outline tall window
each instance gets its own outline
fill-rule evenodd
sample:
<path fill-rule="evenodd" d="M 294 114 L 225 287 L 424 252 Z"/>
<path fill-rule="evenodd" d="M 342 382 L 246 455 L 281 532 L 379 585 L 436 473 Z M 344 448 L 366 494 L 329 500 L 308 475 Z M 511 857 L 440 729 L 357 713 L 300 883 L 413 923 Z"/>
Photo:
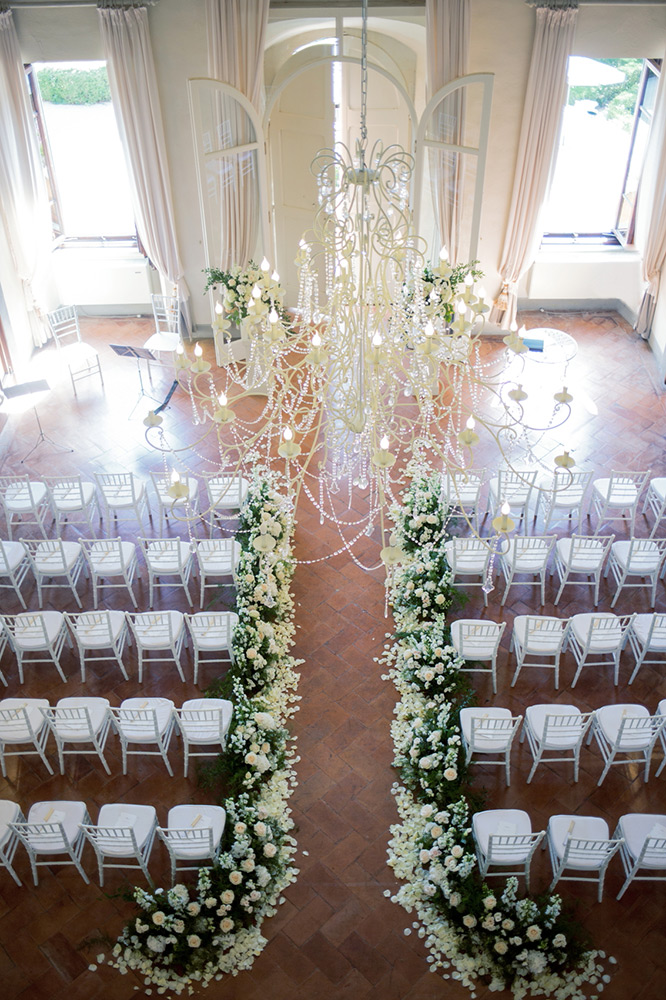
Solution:
<path fill-rule="evenodd" d="M 556 243 L 623 244 L 633 240 L 633 217 L 658 76 L 658 65 L 645 59 L 610 59 L 596 60 L 580 57 L 570 57 L 568 74 L 569 90 L 562 121 L 560 143 L 548 199 L 542 215 L 544 245 Z"/>
<path fill-rule="evenodd" d="M 107 240 L 137 242 L 126 165 L 111 103 L 107 73 L 103 62 L 34 64 L 26 68 L 51 203 L 54 235 L 70 240 L 103 243 Z"/>

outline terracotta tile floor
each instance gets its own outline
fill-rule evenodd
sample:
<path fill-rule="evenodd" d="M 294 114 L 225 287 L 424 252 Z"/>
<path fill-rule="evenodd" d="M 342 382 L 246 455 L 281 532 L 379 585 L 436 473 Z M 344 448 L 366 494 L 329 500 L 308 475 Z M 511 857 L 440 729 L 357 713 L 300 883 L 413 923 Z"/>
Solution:
<path fill-rule="evenodd" d="M 300 877 L 276 915 L 265 927 L 270 943 L 251 971 L 214 986 L 207 995 L 236 1000 L 304 1000 L 348 997 L 357 1000 L 425 1000 L 468 996 L 456 985 L 429 974 L 420 940 L 402 934 L 410 919 L 382 895 L 396 883 L 385 863 L 388 827 L 396 818 L 390 791 L 394 778 L 389 730 L 395 695 L 374 662 L 390 624 L 384 617 L 384 592 L 381 574 L 364 574 L 345 557 L 299 567 L 294 580 L 299 627 L 296 655 L 302 657 L 301 706 L 293 727 L 298 739 L 300 782 L 292 801 L 298 832 Z M 114 938 L 132 909 L 112 893 L 124 884 L 121 873 L 109 873 L 106 891 L 84 884 L 72 868 L 42 869 L 39 888 L 32 889 L 26 855 L 20 848 L 16 863 L 25 886 L 19 888 L 0 870 L 0 970 L 3 997 L 25 1000 L 132 997 L 141 982 L 103 967 L 93 974 L 86 967 L 109 943 L 83 945 L 91 939 Z M 648 348 L 615 315 L 535 314 L 525 316 L 527 327 L 549 325 L 574 334 L 580 350 L 565 379 L 579 396 L 582 390 L 599 408 L 595 417 L 577 403 L 570 429 L 555 433 L 554 441 L 574 447 L 578 467 L 601 473 L 613 468 L 649 468 L 663 475 L 666 398 Z M 144 475 L 161 467 L 161 458 L 146 448 L 141 420 L 145 405 L 128 421 L 139 388 L 135 364 L 112 355 L 109 343 L 142 344 L 151 330 L 146 321 L 123 319 L 85 322 L 85 336 L 99 347 L 105 372 L 104 392 L 94 378 L 80 384 L 76 399 L 64 380 L 39 409 L 45 427 L 54 438 L 76 449 L 71 456 L 42 443 L 24 467 L 19 461 L 37 437 L 33 411 L 9 418 L 13 440 L 4 440 L 2 471 L 44 474 L 128 470 Z M 561 883 L 562 896 L 576 907 L 597 946 L 618 957 L 617 975 L 604 994 L 611 1000 L 656 1000 L 666 994 L 666 887 L 654 883 L 631 887 L 621 902 L 614 901 L 621 881 L 619 861 L 613 860 L 603 904 L 597 904 L 593 887 Z M 525 782 L 531 760 L 525 746 L 515 750 L 512 786 L 508 791 L 498 770 L 480 768 L 478 782 L 491 806 L 512 805 L 528 809 L 536 829 L 561 810 L 606 816 L 611 827 L 624 810 L 666 812 L 665 775 L 644 785 L 636 767 L 614 768 L 600 790 L 595 787 L 601 764 L 597 750 L 584 751 L 578 785 L 564 765 L 540 766 L 530 787 Z M 210 798 L 183 777 L 179 747 L 171 751 L 176 776 L 169 779 L 160 761 L 135 757 L 122 777 L 116 739 L 110 737 L 111 778 L 94 758 L 70 758 L 65 776 L 49 777 L 37 758 L 12 758 L 7 779 L 0 782 L 0 797 L 18 800 L 26 811 L 33 801 L 50 798 L 84 798 L 94 818 L 102 802 L 113 800 L 155 804 L 162 820 L 172 803 Z M 485 612 L 479 593 L 472 590 L 464 614 L 507 621 L 497 702 L 519 713 L 533 701 L 573 702 L 585 710 L 612 701 L 636 701 L 653 708 L 665 693 L 661 670 L 645 667 L 629 690 L 630 659 L 623 657 L 619 688 L 614 689 L 608 672 L 586 673 L 571 693 L 572 660 L 565 657 L 560 692 L 552 690 L 552 676 L 526 669 L 512 690 L 506 661 L 513 615 L 536 609 L 531 588 L 515 586 L 503 611 L 495 590 Z M 50 668 L 31 668 L 21 689 L 8 653 L 1 664 L 10 681 L 6 694 L 57 698 L 83 692 L 72 655 L 65 656 L 66 686 Z M 90 670 L 84 693 L 109 697 L 113 703 L 137 693 L 136 666 L 130 657 L 130 680 L 126 682 L 110 667 Z M 183 685 L 169 668 L 148 668 L 142 690 L 181 701 L 196 694 L 190 665 Z M 322 534 L 316 515 L 306 509 L 300 513 L 297 541 L 301 559 L 322 551 L 335 540 Z M 193 439 L 188 398 L 178 393 L 164 421 L 171 440 L 182 444 Z M 568 587 L 557 611 L 562 617 L 592 607 L 589 593 Z M 535 887 L 546 890 L 551 875 L 546 856 L 539 856 L 533 869 Z M 627 591 L 616 606 L 620 614 L 647 607 L 643 596 Z M 182 593 L 163 589 L 155 606 L 185 609 Z M 167 874 L 164 852 L 156 846 L 150 866 L 158 881 Z M 155 395 L 162 399 L 171 383 L 167 372 L 155 372 Z M 64 594 L 50 590 L 46 607 L 73 608 Z M 126 607 L 121 592 L 106 591 L 107 607 Z M 495 455 L 480 449 L 476 464 L 494 467 Z M 489 684 L 478 684 L 481 704 L 493 700 Z M 5 591 L 1 606 L 10 613 L 21 609 Z M 666 610 L 664 583 L 659 583 L 657 609 Z M 600 608 L 609 608 L 609 588 L 604 583 Z M 141 607 L 147 606 L 146 579 L 139 586 Z M 37 607 L 34 586 L 25 587 L 32 609 Z M 202 686 L 212 679 L 211 668 L 202 670 Z M 53 379 L 52 354 L 46 351 L 47 370 Z M 86 849 L 84 864 L 92 872 L 92 854 Z M 549 581 L 547 601 L 555 595 Z"/>

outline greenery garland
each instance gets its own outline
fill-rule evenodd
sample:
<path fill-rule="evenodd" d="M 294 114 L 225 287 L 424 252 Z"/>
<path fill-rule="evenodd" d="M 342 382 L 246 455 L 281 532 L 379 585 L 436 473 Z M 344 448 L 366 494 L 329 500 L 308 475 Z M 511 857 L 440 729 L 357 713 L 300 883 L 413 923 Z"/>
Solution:
<path fill-rule="evenodd" d="M 287 802 L 295 785 L 295 757 L 286 723 L 297 709 L 298 661 L 290 655 L 294 634 L 294 602 L 289 588 L 294 566 L 291 544 L 293 529 L 292 512 L 278 489 L 280 482 L 275 474 L 256 470 L 240 516 L 241 560 L 238 573 L 237 598 L 238 625 L 233 636 L 234 662 L 224 679 L 209 688 L 208 696 L 229 695 L 235 708 L 225 751 L 201 775 L 204 785 L 223 783 L 230 796 L 221 801 L 227 813 L 222 849 L 213 867 L 200 869 L 196 886 L 178 884 L 167 890 L 135 888 L 132 895 L 140 911 L 126 926 L 113 949 L 111 964 L 125 975 L 130 969 L 142 973 L 146 986 L 155 985 L 157 994 L 191 992 L 195 982 L 204 987 L 226 974 L 249 968 L 267 943 L 260 931 L 265 918 L 275 913 L 282 892 L 299 874 L 292 861 L 297 845 L 290 833 L 294 826 Z M 258 537 L 272 536 L 276 546 L 266 554 L 254 547 Z"/>
<path fill-rule="evenodd" d="M 610 978 L 598 960 L 606 955 L 589 949 L 585 934 L 563 909 L 560 896 L 519 897 L 517 878 L 508 878 L 502 892 L 493 892 L 479 876 L 470 820 L 479 803 L 469 792 L 459 722 L 459 709 L 475 700 L 466 676 L 459 672 L 463 662 L 452 646 L 444 613 L 457 599 L 441 547 L 446 538 L 447 511 L 438 474 L 415 473 L 405 493 L 402 506 L 394 511 L 397 543 L 409 556 L 395 571 L 388 588 L 397 631 L 379 661 L 388 669 L 383 678 L 395 683 L 399 697 L 392 734 L 401 783 L 392 787 L 401 821 L 390 829 L 389 863 L 404 884 L 390 898 L 418 918 L 413 924 L 429 952 L 430 970 L 458 980 L 473 991 L 480 978 L 487 982 L 491 991 L 510 989 L 517 999 L 532 994 L 584 1000 L 586 983 L 601 992 Z"/>

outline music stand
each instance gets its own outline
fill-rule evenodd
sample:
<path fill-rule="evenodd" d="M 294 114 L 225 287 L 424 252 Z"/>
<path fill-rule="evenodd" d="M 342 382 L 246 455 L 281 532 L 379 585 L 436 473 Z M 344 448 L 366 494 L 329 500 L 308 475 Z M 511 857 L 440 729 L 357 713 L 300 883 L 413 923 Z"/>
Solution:
<path fill-rule="evenodd" d="M 127 419 L 131 419 L 142 398 L 145 397 L 157 403 L 161 402 L 158 398 L 145 391 L 140 364 L 141 359 L 148 361 L 156 361 L 154 354 L 149 350 L 145 348 L 140 348 L 123 345 L 109 345 L 118 357 L 123 357 L 134 358 L 137 363 L 137 370 L 139 378 L 140 389 L 138 398 Z"/>
<path fill-rule="evenodd" d="M 20 397 L 41 394 L 50 392 L 50 386 L 46 380 L 39 380 L 8 387 L 2 388 L 2 394 L 9 400 Z M 73 452 L 74 448 L 69 448 L 56 441 L 44 432 L 36 407 L 36 403 L 32 403 L 38 427 L 38 439 L 21 461 L 22 465 L 38 446 L 45 441 L 64 452 Z"/>

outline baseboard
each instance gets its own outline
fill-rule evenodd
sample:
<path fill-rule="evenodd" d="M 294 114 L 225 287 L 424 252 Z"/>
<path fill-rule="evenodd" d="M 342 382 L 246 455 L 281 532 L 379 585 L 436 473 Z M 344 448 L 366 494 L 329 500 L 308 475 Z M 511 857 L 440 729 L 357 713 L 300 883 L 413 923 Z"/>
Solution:
<path fill-rule="evenodd" d="M 633 326 L 636 320 L 636 314 L 634 310 L 630 309 L 624 301 L 617 299 L 537 299 L 520 298 L 518 302 L 518 312 L 525 312 L 541 311 L 546 312 L 616 312 L 631 325 Z"/>

